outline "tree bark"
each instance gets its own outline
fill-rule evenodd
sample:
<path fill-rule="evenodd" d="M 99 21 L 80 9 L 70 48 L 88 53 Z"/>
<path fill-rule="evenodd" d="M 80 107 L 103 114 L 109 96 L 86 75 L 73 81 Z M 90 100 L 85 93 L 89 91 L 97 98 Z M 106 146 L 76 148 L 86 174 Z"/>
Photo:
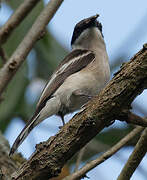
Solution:
<path fill-rule="evenodd" d="M 8 153 L 10 150 L 9 144 L 7 140 L 4 137 L 0 131 L 0 180 L 10 180 L 11 178 L 11 174 L 18 169 L 18 165 L 16 164 L 14 160 L 9 158 Z"/>
<path fill-rule="evenodd" d="M 19 170 L 13 174 L 14 180 L 27 179 L 41 179 L 45 180 L 58 175 L 60 172 L 64 164 L 78 151 L 83 147 L 94 137 L 103 129 L 110 124 L 113 120 L 118 119 L 122 119 L 123 115 L 125 118 L 131 107 L 131 104 L 135 97 L 141 93 L 147 86 L 147 46 L 144 45 L 143 49 L 138 52 L 129 62 L 124 64 L 119 71 L 109 83 L 101 92 L 84 106 L 79 113 L 74 116 L 57 134 L 45 142 L 41 143 L 36 146 L 36 150 L 27 162 L 23 164 Z"/>

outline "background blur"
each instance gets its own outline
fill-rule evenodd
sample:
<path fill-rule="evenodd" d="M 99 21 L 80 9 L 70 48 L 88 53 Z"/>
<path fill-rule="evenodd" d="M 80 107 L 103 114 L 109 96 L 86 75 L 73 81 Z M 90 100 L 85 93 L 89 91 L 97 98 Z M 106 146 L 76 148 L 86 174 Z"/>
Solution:
<path fill-rule="evenodd" d="M 37 42 L 27 59 L 9 85 L 4 95 L 4 100 L 0 106 L 0 129 L 8 140 L 11 145 L 24 126 L 26 121 L 31 117 L 35 109 L 35 106 L 42 90 L 48 79 L 57 65 L 70 50 L 70 43 L 73 30 L 76 23 L 83 19 L 96 14 L 100 14 L 99 19 L 103 26 L 103 32 L 110 61 L 112 78 L 114 73 L 118 70 L 122 63 L 128 61 L 135 53 L 141 49 L 143 44 L 147 42 L 147 0 L 141 0 L 139 1 L 129 0 L 120 1 L 114 0 L 109 1 L 105 0 L 92 0 L 94 1 L 86 0 L 66 0 L 61 6 L 47 28 L 48 30 L 44 38 Z M 129 132 L 133 128 L 125 123 L 118 122 L 116 121 L 111 127 L 107 128 L 91 141 L 87 147 L 84 155 L 82 165 L 87 161 L 96 157 L 102 152 L 106 150 L 117 142 Z M 115 180 L 123 167 L 133 149 L 133 147 L 136 143 L 137 138 L 136 138 L 111 158 L 91 171 L 87 174 L 92 180 L 96 180 L 98 176 L 102 180 Z M 60 117 L 52 116 L 35 128 L 20 147 L 18 151 L 28 158 L 35 149 L 35 145 L 41 141 L 47 140 L 51 136 L 58 132 L 61 122 Z M 40 12 L 48 1 L 41 1 L 29 15 L 13 33 L 4 46 L 9 58 L 25 35 Z M 21 0 L 9 0 L 1 3 L 0 12 L 0 27 L 4 24 L 13 12 L 23 1 Z M 147 91 L 144 91 L 141 95 L 136 98 L 132 105 L 132 111 L 143 117 L 147 117 Z M 147 180 L 147 157 L 145 157 L 137 170 L 132 177 L 133 180 Z M 68 165 L 72 172 L 74 167 L 75 157 Z M 74 114 L 70 114 L 65 117 L 67 122 Z M 2 66 L 2 62 L 0 58 L 0 67 Z"/>

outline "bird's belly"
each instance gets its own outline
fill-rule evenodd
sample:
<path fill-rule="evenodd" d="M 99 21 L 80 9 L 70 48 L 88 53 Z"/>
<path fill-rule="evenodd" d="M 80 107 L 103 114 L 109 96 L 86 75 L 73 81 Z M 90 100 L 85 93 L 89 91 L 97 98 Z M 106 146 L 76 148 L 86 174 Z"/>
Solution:
<path fill-rule="evenodd" d="M 61 104 L 70 112 L 72 112 L 78 109 L 83 105 L 89 101 L 91 97 L 97 95 L 100 90 L 104 87 L 104 81 L 102 81 L 94 75 L 91 73 L 82 73 L 82 74 L 78 72 L 68 77 L 56 92 L 55 95 L 58 94 L 61 99 Z M 79 94 L 74 92 L 80 92 Z"/>

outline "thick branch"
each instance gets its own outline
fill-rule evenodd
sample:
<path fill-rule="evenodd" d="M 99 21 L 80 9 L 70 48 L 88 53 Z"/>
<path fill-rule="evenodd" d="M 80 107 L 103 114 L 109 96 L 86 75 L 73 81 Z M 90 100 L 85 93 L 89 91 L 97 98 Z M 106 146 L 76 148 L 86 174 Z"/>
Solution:
<path fill-rule="evenodd" d="M 63 179 L 66 180 L 74 180 L 79 179 L 85 176 L 87 172 L 88 172 L 92 169 L 96 167 L 98 165 L 102 163 L 109 158 L 118 151 L 125 145 L 140 132 L 143 131 L 144 128 L 142 127 L 137 127 L 127 135 L 115 145 L 107 151 L 102 155 L 96 159 L 91 161 L 91 162 L 88 163 L 83 167 L 79 170 L 70 175 Z"/>
<path fill-rule="evenodd" d="M 50 138 L 48 141 L 38 144 L 35 152 L 32 156 L 15 174 L 13 179 L 22 179 L 22 177 L 29 179 L 30 177 L 33 179 L 47 179 L 54 176 L 58 175 L 61 169 L 66 162 L 80 149 L 84 146 L 106 126 L 113 120 L 119 119 L 119 113 L 125 109 L 131 107 L 131 104 L 135 97 L 143 91 L 147 86 L 147 49 L 144 48 L 132 58 L 130 62 L 126 63 L 110 82 L 101 92 L 82 108 L 80 112 L 71 119 L 55 136 Z"/>
<path fill-rule="evenodd" d="M 9 154 L 10 148 L 9 144 L 5 137 L 3 136 L 1 132 L 0 133 L 0 180 L 12 180 L 11 176 L 13 172 L 15 172 L 20 166 L 20 165 L 24 163 L 24 161 L 26 161 L 21 155 L 20 153 L 14 153 L 16 154 L 12 157 L 14 158 L 10 158 L 8 154 Z"/>
<path fill-rule="evenodd" d="M 23 20 L 35 6 L 40 0 L 25 0 L 20 6 L 9 19 L 0 29 L 0 44 L 3 44 L 8 38 L 13 31 Z"/>
<path fill-rule="evenodd" d="M 44 32 L 46 26 L 53 16 L 63 1 L 64 0 L 50 0 L 46 7 L 44 9 L 39 16 L 28 33 L 18 47 L 9 60 L 0 71 L 0 94 L 2 93 L 7 86 L 10 81 L 20 66 L 24 61 L 26 57 L 32 48 L 35 43 L 43 32 Z"/>
<path fill-rule="evenodd" d="M 129 158 L 126 164 L 120 174 L 117 180 L 130 180 L 131 177 L 138 166 L 145 155 L 147 151 L 147 128 L 146 128 L 143 133 L 141 137 L 136 145 L 134 150 L 130 157 Z"/>

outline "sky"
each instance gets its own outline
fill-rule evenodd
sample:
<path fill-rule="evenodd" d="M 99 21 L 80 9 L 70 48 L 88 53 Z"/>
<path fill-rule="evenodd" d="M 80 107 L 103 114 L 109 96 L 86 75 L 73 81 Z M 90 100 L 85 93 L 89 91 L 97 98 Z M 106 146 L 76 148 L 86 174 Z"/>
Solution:
<path fill-rule="evenodd" d="M 99 20 L 103 26 L 103 32 L 109 57 L 110 62 L 111 66 L 117 58 L 121 55 L 125 54 L 125 58 L 124 61 L 128 61 L 137 51 L 141 49 L 143 44 L 147 42 L 147 33 L 146 29 L 147 21 L 147 0 L 129 0 L 131 1 L 125 0 L 122 1 L 114 0 L 109 1 L 105 0 L 73 0 L 65 0 L 58 11 L 51 21 L 48 27 L 55 38 L 66 48 L 70 51 L 70 43 L 72 35 L 73 29 L 76 23 L 83 19 L 96 14 L 100 14 Z M 26 139 L 19 149 L 20 153 L 21 151 L 25 157 L 29 157 L 35 148 L 35 144 L 41 141 L 48 139 L 49 136 L 54 135 L 58 131 L 58 127 L 61 123 L 59 118 L 55 118 L 54 116 L 42 122 L 42 124 L 35 128 L 28 138 Z M 132 151 L 132 148 L 123 148 L 122 150 L 110 159 L 87 174 L 91 179 L 96 180 L 98 176 L 100 180 L 115 180 L 123 165 Z M 15 118 L 11 123 L 6 132 L 5 135 L 8 139 L 11 145 L 21 130 L 24 126 L 23 121 Z M 0 24 L 4 23 L 9 16 L 12 12 L 11 10 L 2 5 L 0 13 Z M 143 105 L 144 111 L 146 111 L 147 99 L 147 91 L 144 91 L 144 93 L 134 100 L 139 104 Z M 132 180 L 145 180 L 141 174 L 141 170 L 137 170 L 133 176 Z M 140 166 L 147 172 L 147 168 L 145 167 L 145 163 L 147 163 L 147 159 L 146 156 Z M 71 115 L 66 115 L 66 121 L 70 119 Z M 121 162 L 118 157 L 123 157 Z M 116 125 L 120 125 L 119 121 Z M 107 169 L 107 173 L 103 170 Z M 49 1 L 45 1 L 46 4 Z M 18 131 L 14 131 L 15 128 Z"/>
<path fill-rule="evenodd" d="M 74 27 L 77 22 L 82 19 L 96 14 L 100 15 L 99 19 L 103 26 L 103 32 L 109 56 L 112 60 L 114 56 L 115 58 L 115 53 L 122 47 L 127 47 L 128 45 L 126 42 L 128 41 L 128 37 L 132 36 L 135 30 L 138 30 L 137 34 L 141 33 L 140 39 L 136 38 L 130 40 L 129 45 L 131 44 L 133 46 L 131 51 L 129 48 L 130 55 L 139 50 L 146 41 L 147 37 L 146 28 L 139 28 L 138 26 L 143 19 L 143 23 L 147 22 L 147 4 L 146 0 L 137 1 L 129 0 L 131 1 L 123 0 L 125 1 L 110 0 L 112 1 L 102 0 L 99 1 L 95 0 L 89 1 L 81 0 L 77 0 L 73 1 L 69 0 L 63 3 L 61 7 L 57 12 L 50 24 L 50 30 L 59 41 L 62 44 L 70 50 L 70 41 Z M 124 48 L 128 52 L 128 48 Z"/>

